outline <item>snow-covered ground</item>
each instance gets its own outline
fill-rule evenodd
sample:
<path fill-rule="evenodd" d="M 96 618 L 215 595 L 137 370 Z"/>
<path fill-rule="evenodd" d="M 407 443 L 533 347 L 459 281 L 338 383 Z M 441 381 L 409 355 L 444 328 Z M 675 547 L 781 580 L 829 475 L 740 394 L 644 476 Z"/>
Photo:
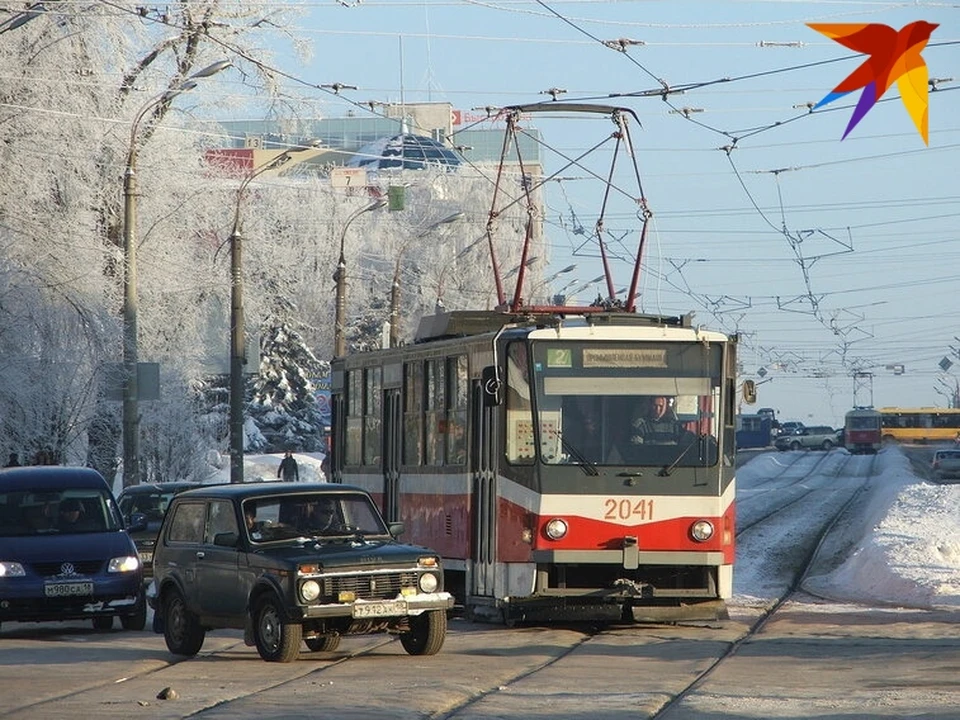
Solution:
<path fill-rule="evenodd" d="M 937 484 L 915 477 L 901 448 L 886 447 L 878 456 L 879 477 L 874 479 L 861 522 L 844 524 L 847 533 L 856 532 L 856 536 L 833 541 L 834 545 L 848 545 L 853 549 L 842 563 L 828 574 L 808 577 L 803 587 L 833 600 L 931 608 L 960 608 L 960 484 Z M 739 487 L 750 486 L 754 477 L 778 474 L 773 465 L 779 462 L 777 453 L 765 453 L 758 456 L 739 469 L 737 474 Z M 761 569 L 750 567 L 751 557 L 738 555 L 734 589 L 746 578 L 761 574 Z"/>
<path fill-rule="evenodd" d="M 244 456 L 244 477 L 246 481 L 273 480 L 278 480 L 278 469 L 284 454 L 273 454 L 251 455 Z M 326 478 L 320 466 L 325 455 L 321 453 L 292 453 L 298 464 L 301 482 L 324 482 Z M 230 470 L 229 457 L 225 456 L 219 460 L 217 471 L 203 482 L 207 483 L 226 483 L 230 481 Z"/>

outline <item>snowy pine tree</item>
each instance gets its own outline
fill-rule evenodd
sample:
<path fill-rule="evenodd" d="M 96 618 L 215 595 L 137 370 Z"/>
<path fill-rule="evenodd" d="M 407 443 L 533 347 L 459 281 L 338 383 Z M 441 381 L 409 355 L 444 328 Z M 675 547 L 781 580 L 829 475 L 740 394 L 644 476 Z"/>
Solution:
<path fill-rule="evenodd" d="M 322 449 L 321 437 L 322 425 L 319 408 L 316 401 L 314 379 L 329 374 L 329 363 L 318 360 L 311 349 L 307 346 L 299 329 L 301 325 L 295 318 L 296 307 L 284 298 L 278 297 L 263 325 L 259 374 L 253 384 L 252 397 L 247 406 L 247 414 L 253 421 L 266 446 L 257 449 L 267 452 L 281 452 L 285 450 L 312 452 Z M 248 431 L 248 451 L 256 443 Z"/>

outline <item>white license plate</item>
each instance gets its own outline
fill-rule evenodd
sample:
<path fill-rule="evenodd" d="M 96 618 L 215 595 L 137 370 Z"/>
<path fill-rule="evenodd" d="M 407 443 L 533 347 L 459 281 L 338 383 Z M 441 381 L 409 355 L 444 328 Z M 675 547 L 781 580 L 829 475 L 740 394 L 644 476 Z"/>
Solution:
<path fill-rule="evenodd" d="M 407 610 L 406 603 L 399 601 L 385 601 L 381 602 L 367 602 L 354 604 L 352 614 L 354 618 L 366 618 L 405 615 Z"/>
<path fill-rule="evenodd" d="M 51 583 L 45 584 L 45 596 L 50 597 L 81 596 L 93 595 L 94 586 L 92 582 L 70 582 L 68 583 Z"/>
<path fill-rule="evenodd" d="M 142 564 L 152 563 L 153 559 L 153 552 L 140 552 L 139 555 L 140 560 Z"/>

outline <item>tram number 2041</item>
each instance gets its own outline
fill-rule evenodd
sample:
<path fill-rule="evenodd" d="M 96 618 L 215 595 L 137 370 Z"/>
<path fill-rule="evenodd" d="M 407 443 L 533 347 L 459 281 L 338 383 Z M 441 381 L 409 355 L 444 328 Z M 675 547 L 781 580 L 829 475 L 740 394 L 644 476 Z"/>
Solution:
<path fill-rule="evenodd" d="M 605 520 L 652 520 L 654 512 L 654 501 L 650 499 L 624 498 L 608 498 L 603 501 Z"/>

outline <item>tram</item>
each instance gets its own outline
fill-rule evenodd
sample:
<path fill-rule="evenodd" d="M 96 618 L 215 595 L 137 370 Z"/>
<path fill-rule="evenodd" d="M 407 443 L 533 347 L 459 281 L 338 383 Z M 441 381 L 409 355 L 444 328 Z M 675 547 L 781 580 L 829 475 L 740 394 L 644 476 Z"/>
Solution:
<path fill-rule="evenodd" d="M 446 583 L 471 614 L 510 620 L 592 618 L 647 620 L 723 616 L 723 600 L 731 596 L 734 549 L 735 338 L 694 327 L 688 319 L 617 313 L 506 318 L 498 314 L 452 313 L 430 319 L 435 331 L 411 346 L 342 357 L 333 363 L 333 479 L 367 488 L 379 501 L 386 519 L 405 523 L 405 539 L 440 551 L 447 574 Z M 673 397 L 682 439 L 629 447 L 631 411 L 655 396 Z"/>
<path fill-rule="evenodd" d="M 843 442 L 845 446 L 851 454 L 874 454 L 878 452 L 881 446 L 881 412 L 871 407 L 855 407 L 845 414 Z"/>
<path fill-rule="evenodd" d="M 445 583 L 469 617 L 507 622 L 565 620 L 654 621 L 725 618 L 725 600 L 732 596 L 735 526 L 735 429 L 738 389 L 735 371 L 738 338 L 698 326 L 691 316 L 639 314 L 635 301 L 649 214 L 641 189 L 642 226 L 629 290 L 618 298 L 606 255 L 602 212 L 594 238 L 603 262 L 608 295 L 589 306 L 532 306 L 523 302 L 522 287 L 532 233 L 528 228 L 512 300 L 505 293 L 492 239 L 488 242 L 497 302 L 493 310 L 460 310 L 424 317 L 411 344 L 337 356 L 332 363 L 332 481 L 362 486 L 377 499 L 388 521 L 404 523 L 404 540 L 433 548 L 443 556 Z M 630 109 L 553 103 L 503 109 L 508 134 L 520 116 L 541 111 L 603 112 L 613 118 L 618 131 L 605 134 L 633 156 L 626 119 L 634 114 Z M 664 414 L 654 421 L 636 414 L 656 408 Z M 742 395 L 756 397 L 753 382 L 745 381 Z M 500 214 L 495 196 L 488 231 Z M 526 197 L 538 186 L 524 182 Z"/>

